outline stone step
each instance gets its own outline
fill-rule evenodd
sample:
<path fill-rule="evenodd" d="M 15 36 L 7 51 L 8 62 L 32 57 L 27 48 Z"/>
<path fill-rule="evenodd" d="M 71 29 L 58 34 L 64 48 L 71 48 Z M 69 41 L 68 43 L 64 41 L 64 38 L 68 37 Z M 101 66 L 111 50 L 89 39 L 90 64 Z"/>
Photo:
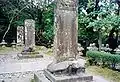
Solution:
<path fill-rule="evenodd" d="M 47 78 L 50 79 L 51 82 L 93 82 L 93 76 L 90 76 L 85 74 L 79 75 L 75 75 L 69 76 L 62 74 L 64 75 L 60 76 L 62 75 L 56 76 L 47 70 L 44 70 L 44 73 Z"/>
<path fill-rule="evenodd" d="M 43 73 L 36 73 L 35 72 L 34 77 L 35 82 L 50 82 L 45 76 Z"/>

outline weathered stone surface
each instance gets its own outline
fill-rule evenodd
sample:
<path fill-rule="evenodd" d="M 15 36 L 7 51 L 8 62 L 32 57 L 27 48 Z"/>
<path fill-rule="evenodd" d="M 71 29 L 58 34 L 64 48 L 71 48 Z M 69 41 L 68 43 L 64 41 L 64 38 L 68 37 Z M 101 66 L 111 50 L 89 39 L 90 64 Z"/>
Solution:
<path fill-rule="evenodd" d="M 69 58 L 74 58 L 74 60 L 77 54 L 78 54 L 77 51 L 77 32 L 78 24 L 77 9 L 77 0 L 57 0 L 56 3 L 57 6 L 55 10 L 55 27 L 56 27 L 55 31 L 54 46 L 54 52 L 57 62 L 66 61 L 64 60 L 69 60 Z"/>
<path fill-rule="evenodd" d="M 43 54 L 41 54 L 38 52 L 22 52 L 17 55 L 20 59 L 33 58 L 43 58 Z"/>
<path fill-rule="evenodd" d="M 24 27 L 22 26 L 18 26 L 17 29 L 17 45 L 24 45 Z"/>
<path fill-rule="evenodd" d="M 47 79 L 43 73 L 36 73 L 35 72 L 34 77 L 35 82 L 49 82 L 51 81 Z"/>
<path fill-rule="evenodd" d="M 48 68 L 48 69 L 50 72 L 54 72 L 67 69 L 70 65 L 74 68 L 84 68 L 84 64 L 83 66 L 80 62 L 76 61 L 65 61 L 58 63 L 49 65 Z"/>
<path fill-rule="evenodd" d="M 77 7 L 77 1 L 79 0 L 56 0 L 55 18 L 55 20 L 54 24 L 56 28 L 55 29 L 54 47 L 54 49 L 55 61 L 48 66 L 47 68 L 48 69 L 44 71 L 46 77 L 52 82 L 91 82 L 93 79 L 93 77 L 91 76 L 84 75 L 85 70 L 83 62 L 76 60 L 76 56 L 78 55 L 78 42 L 77 35 L 78 23 L 78 19 L 77 12 L 78 14 Z M 81 51 L 80 48 L 79 51 Z"/>
<path fill-rule="evenodd" d="M 31 48 L 35 47 L 35 21 L 31 19 L 27 19 L 26 21 L 25 19 L 25 47 L 30 48 L 28 47 L 33 47 Z"/>
<path fill-rule="evenodd" d="M 24 59 L 33 58 L 43 58 L 43 55 L 39 54 L 33 54 L 35 55 L 28 54 L 24 55 L 22 54 L 18 54 L 18 56 L 20 59 Z"/>
<path fill-rule="evenodd" d="M 47 70 L 44 71 L 44 72 L 47 78 L 50 78 L 48 79 L 52 82 L 93 82 L 93 76 L 85 75 L 80 75 L 66 76 L 60 76 L 62 75 L 58 76 L 53 76 L 55 75 L 51 73 Z"/>

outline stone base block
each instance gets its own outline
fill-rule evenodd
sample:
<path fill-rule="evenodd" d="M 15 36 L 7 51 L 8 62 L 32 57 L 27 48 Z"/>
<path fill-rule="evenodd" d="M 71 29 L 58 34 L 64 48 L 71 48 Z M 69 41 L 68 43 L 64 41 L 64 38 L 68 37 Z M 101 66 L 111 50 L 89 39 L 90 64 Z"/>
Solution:
<path fill-rule="evenodd" d="M 19 54 L 18 53 L 18 57 L 21 59 L 30 58 L 43 58 L 43 55 L 41 54 L 38 53 L 40 52 L 23 52 Z"/>
<path fill-rule="evenodd" d="M 22 55 L 30 55 L 39 54 L 39 52 L 21 52 Z"/>
<path fill-rule="evenodd" d="M 37 82 L 49 82 L 51 81 L 47 79 L 44 74 L 36 73 L 34 75 L 34 81 Z"/>
<path fill-rule="evenodd" d="M 83 75 L 79 75 L 65 76 L 66 75 L 60 76 L 56 76 L 47 70 L 44 70 L 44 73 L 47 78 L 52 82 L 93 82 L 93 76 Z"/>

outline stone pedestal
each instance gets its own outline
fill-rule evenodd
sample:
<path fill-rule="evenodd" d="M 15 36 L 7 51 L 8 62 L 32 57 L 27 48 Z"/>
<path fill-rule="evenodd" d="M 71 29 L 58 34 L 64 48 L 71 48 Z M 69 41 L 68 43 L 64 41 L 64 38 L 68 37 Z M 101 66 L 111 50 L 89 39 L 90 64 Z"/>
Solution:
<path fill-rule="evenodd" d="M 74 75 L 68 76 L 70 75 L 66 76 L 68 75 L 64 76 L 66 75 L 61 76 L 63 75 L 57 76 L 56 76 L 48 71 L 49 70 L 45 70 L 44 73 L 47 78 L 49 78 L 50 82 L 92 82 L 93 81 L 93 77 L 91 76 L 86 75 L 86 74 L 78 75 Z"/>
<path fill-rule="evenodd" d="M 43 58 L 43 54 L 41 54 L 38 52 L 22 52 L 18 54 L 18 57 L 21 59 L 34 58 Z"/>
<path fill-rule="evenodd" d="M 47 78 L 52 82 L 92 82 L 93 80 L 93 76 L 92 76 L 85 74 L 85 66 L 84 68 L 85 63 L 83 59 L 79 59 L 81 60 L 69 61 L 65 61 L 54 64 L 56 63 L 54 63 L 48 66 L 48 69 L 44 70 L 44 73 Z"/>

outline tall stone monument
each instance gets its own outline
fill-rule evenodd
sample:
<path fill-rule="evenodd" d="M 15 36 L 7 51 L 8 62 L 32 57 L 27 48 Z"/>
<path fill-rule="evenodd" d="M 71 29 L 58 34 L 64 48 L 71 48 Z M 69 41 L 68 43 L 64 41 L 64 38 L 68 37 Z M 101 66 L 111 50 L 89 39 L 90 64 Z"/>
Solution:
<path fill-rule="evenodd" d="M 77 38 L 78 20 L 78 0 L 56 0 L 55 17 L 55 34 L 54 45 L 54 49 L 55 61 L 52 63 L 46 68 L 48 69 L 44 71 L 46 77 L 52 82 L 91 82 L 93 78 L 92 76 L 88 76 L 84 74 L 85 71 L 84 64 L 76 59 L 76 57 L 78 54 L 77 50 L 78 46 L 77 41 L 78 40 Z"/>
<path fill-rule="evenodd" d="M 56 57 L 57 62 L 62 62 L 60 61 L 68 60 L 72 58 L 72 59 L 76 59 L 75 58 L 77 54 L 77 34 L 78 24 L 77 9 L 77 0 L 57 0 L 56 4 L 57 4 L 55 11 L 55 25 L 56 29 L 55 32 L 54 47 L 54 53 Z"/>
<path fill-rule="evenodd" d="M 24 30 L 24 34 L 23 32 L 24 36 L 24 40 L 25 40 L 24 44 L 24 48 L 22 52 L 18 54 L 18 57 L 21 58 L 42 58 L 43 56 L 43 55 L 36 51 L 35 50 L 35 21 L 31 19 L 26 19 L 25 21 L 24 28 L 25 26 Z"/>
<path fill-rule="evenodd" d="M 24 27 L 22 26 L 18 26 L 17 29 L 17 45 L 21 45 L 20 46 L 24 45 Z"/>
<path fill-rule="evenodd" d="M 27 19 L 26 21 L 25 19 L 25 47 L 28 48 L 34 48 L 35 46 L 35 21 L 31 19 Z"/>

